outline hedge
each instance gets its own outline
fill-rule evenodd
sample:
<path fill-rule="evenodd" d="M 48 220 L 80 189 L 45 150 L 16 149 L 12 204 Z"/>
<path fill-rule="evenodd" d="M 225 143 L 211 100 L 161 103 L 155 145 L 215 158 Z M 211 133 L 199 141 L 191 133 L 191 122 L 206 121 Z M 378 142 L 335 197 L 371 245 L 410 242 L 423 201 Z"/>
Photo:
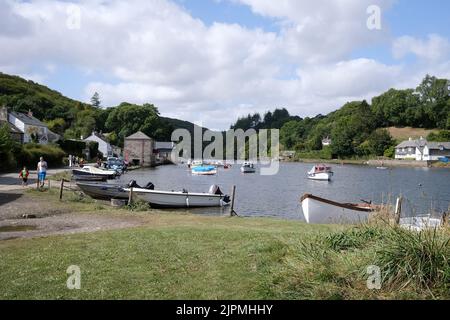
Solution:
<path fill-rule="evenodd" d="M 63 164 L 63 160 L 65 153 L 59 146 L 50 144 L 46 145 L 36 144 L 32 143 L 28 143 L 23 145 L 21 152 L 17 155 L 17 164 L 19 167 L 26 166 L 33 170 L 36 167 L 40 157 L 42 156 L 49 166 L 59 167 Z"/>

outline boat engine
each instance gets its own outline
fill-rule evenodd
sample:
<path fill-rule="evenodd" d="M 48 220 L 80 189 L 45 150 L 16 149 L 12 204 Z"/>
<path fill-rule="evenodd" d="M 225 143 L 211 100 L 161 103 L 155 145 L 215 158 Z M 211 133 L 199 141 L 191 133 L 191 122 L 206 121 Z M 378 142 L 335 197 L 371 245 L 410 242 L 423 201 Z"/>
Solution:
<path fill-rule="evenodd" d="M 154 190 L 155 188 L 154 184 L 151 182 L 150 182 L 143 188 L 149 190 Z"/>
<path fill-rule="evenodd" d="M 131 188 L 141 188 L 141 186 L 139 186 L 135 180 L 131 180 L 128 184 L 128 187 Z"/>
<path fill-rule="evenodd" d="M 209 194 L 219 195 L 223 195 L 223 193 L 220 189 L 218 185 L 212 185 L 209 190 Z"/>

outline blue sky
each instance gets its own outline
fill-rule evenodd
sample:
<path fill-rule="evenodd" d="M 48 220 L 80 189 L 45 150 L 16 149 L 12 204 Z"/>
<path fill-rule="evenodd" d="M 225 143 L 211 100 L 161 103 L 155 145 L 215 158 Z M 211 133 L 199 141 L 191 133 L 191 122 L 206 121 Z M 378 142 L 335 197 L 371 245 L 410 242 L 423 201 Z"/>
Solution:
<path fill-rule="evenodd" d="M 305 116 L 332 111 L 349 100 L 368 99 L 392 87 L 415 87 L 426 73 L 450 79 L 450 18 L 450 0 L 351 0 L 344 2 L 337 0 L 319 1 L 283 0 L 136 0 L 129 2 L 114 0 L 99 1 L 0 0 L 0 45 L 4 50 L 0 60 L 0 71 L 20 75 L 47 85 L 72 98 L 87 101 L 95 91 L 99 92 L 105 107 L 116 105 L 122 101 L 155 103 L 163 115 L 194 121 L 201 120 L 207 127 L 225 129 L 237 116 L 252 112 L 262 112 L 280 106 L 286 107 L 294 114 Z M 377 4 L 381 10 L 382 29 L 374 32 L 366 28 L 367 6 Z M 80 12 L 79 26 L 73 29 L 66 24 L 72 19 L 73 7 Z"/>

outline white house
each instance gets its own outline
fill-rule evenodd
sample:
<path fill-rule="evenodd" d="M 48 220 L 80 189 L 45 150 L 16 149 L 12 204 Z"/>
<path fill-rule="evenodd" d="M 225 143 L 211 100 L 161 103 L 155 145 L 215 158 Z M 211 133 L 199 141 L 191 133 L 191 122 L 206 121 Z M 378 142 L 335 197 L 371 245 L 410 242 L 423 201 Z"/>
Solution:
<path fill-rule="evenodd" d="M 23 133 L 23 142 L 26 143 L 33 142 L 33 140 L 37 140 L 37 142 L 41 144 L 45 144 L 57 141 L 60 137 L 56 134 L 52 132 L 48 129 L 47 125 L 42 122 L 33 116 L 33 114 L 30 110 L 27 114 L 11 111 L 6 111 L 8 118 L 8 122 L 18 129 Z"/>
<path fill-rule="evenodd" d="M 98 150 L 102 153 L 104 157 L 109 157 L 113 156 L 113 148 L 112 146 L 106 139 L 103 135 L 94 131 L 90 136 L 84 139 L 84 141 L 90 141 L 97 142 L 98 144 Z"/>
<path fill-rule="evenodd" d="M 330 146 L 332 142 L 332 140 L 327 136 L 326 138 L 322 139 L 322 144 L 325 148 L 325 146 Z"/>
<path fill-rule="evenodd" d="M 411 137 L 408 141 L 404 141 L 397 146 L 396 147 L 395 158 L 402 160 L 404 159 L 420 161 L 437 161 L 441 158 L 446 157 L 450 157 L 450 142 L 429 142 L 422 137 L 419 139 L 413 140 Z"/>

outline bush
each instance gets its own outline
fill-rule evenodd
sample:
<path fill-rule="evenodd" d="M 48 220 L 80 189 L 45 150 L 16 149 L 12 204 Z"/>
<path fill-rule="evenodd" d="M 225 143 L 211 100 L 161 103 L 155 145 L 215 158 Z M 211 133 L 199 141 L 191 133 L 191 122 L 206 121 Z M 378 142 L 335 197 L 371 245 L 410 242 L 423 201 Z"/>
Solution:
<path fill-rule="evenodd" d="M 86 149 L 86 142 L 82 141 L 72 140 L 62 140 L 58 141 L 58 144 L 63 151 L 67 154 L 75 155 L 76 156 L 80 157 L 84 157 L 83 150 Z"/>
<path fill-rule="evenodd" d="M 65 155 L 64 151 L 58 146 L 50 144 L 45 145 L 30 143 L 23 145 L 21 152 L 17 155 L 17 163 L 19 167 L 24 166 L 31 168 L 35 167 L 39 161 L 40 156 L 44 157 L 49 166 L 53 166 L 57 167 L 62 165 L 63 158 Z"/>

